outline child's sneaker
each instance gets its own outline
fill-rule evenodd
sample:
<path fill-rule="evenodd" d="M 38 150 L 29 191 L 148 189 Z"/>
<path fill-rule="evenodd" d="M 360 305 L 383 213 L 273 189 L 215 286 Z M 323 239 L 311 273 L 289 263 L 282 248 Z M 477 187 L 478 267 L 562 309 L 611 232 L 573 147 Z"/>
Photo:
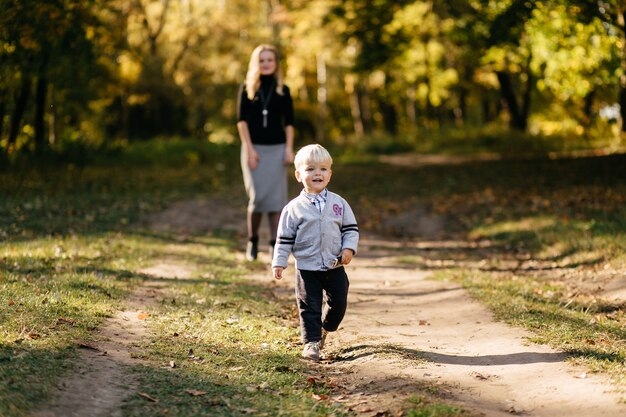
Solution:
<path fill-rule="evenodd" d="M 305 344 L 302 354 L 302 358 L 310 360 L 317 362 L 320 360 L 320 351 L 319 342 L 310 342 Z"/>
<path fill-rule="evenodd" d="M 321 337 L 321 339 L 319 343 L 319 347 L 320 351 L 322 350 L 325 344 L 326 336 L 327 338 L 328 331 L 322 328 Z"/>

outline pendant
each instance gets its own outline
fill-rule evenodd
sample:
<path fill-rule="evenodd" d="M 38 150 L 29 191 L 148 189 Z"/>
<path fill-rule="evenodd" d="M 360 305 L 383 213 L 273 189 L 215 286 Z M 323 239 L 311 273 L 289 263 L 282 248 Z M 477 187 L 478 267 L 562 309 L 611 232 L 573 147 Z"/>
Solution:
<path fill-rule="evenodd" d="M 267 120 L 268 110 L 264 109 L 262 110 L 263 118 L 263 127 L 266 128 L 267 126 Z"/>

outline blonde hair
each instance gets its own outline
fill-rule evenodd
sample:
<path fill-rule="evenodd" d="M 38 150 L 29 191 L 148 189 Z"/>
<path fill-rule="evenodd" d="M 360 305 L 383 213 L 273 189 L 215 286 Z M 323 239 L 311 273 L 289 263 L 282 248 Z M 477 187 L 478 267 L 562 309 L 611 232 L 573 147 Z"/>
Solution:
<path fill-rule="evenodd" d="M 273 45 L 265 44 L 261 44 L 254 49 L 251 55 L 248 67 L 248 72 L 247 72 L 245 85 L 248 99 L 253 100 L 256 93 L 260 87 L 261 82 L 260 80 L 261 76 L 259 63 L 260 59 L 260 54 L 265 51 L 269 51 L 273 53 L 276 61 L 276 68 L 273 75 L 276 81 L 276 91 L 279 95 L 283 95 L 283 76 L 280 68 L 279 55 L 277 49 Z"/>
<path fill-rule="evenodd" d="M 309 163 L 326 163 L 332 165 L 333 160 L 329 152 L 322 146 L 318 144 L 313 144 L 302 147 L 296 154 L 294 160 L 294 164 L 297 169 Z"/>

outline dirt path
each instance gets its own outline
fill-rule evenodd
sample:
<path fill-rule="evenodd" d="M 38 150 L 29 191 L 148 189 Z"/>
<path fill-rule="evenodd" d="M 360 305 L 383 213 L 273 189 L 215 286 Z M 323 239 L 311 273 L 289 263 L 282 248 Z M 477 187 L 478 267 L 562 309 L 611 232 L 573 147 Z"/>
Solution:
<path fill-rule="evenodd" d="M 527 341 L 531 333 L 495 321 L 487 309 L 474 300 L 458 284 L 429 280 L 427 272 L 411 268 L 402 268 L 394 257 L 400 254 L 394 242 L 363 238 L 360 253 L 348 268 L 351 282 L 348 313 L 339 331 L 329 336 L 325 354 L 327 358 L 317 369 L 342 389 L 339 398 L 353 405 L 353 409 L 368 415 L 398 415 L 403 400 L 425 389 L 442 397 L 444 402 L 453 402 L 479 415 L 494 417 L 517 415 L 539 417 L 587 417 L 592 416 L 615 417 L 626 415 L 626 406 L 607 380 L 568 363 L 566 354 Z M 286 280 L 276 284 L 276 294 L 282 297 L 292 297 L 293 283 Z"/>
<path fill-rule="evenodd" d="M 190 277 L 190 271 L 186 266 L 164 260 L 163 262 L 137 272 L 145 275 L 146 279 L 127 299 L 123 310 L 119 311 L 111 318 L 107 319 L 94 338 L 92 343 L 82 345 L 78 356 L 76 369 L 69 375 L 62 379 L 52 393 L 50 402 L 33 413 L 33 417 L 116 417 L 121 415 L 121 408 L 128 397 L 141 391 L 139 386 L 129 367 L 140 364 L 140 360 L 134 358 L 138 343 L 147 333 L 146 320 L 148 316 L 146 310 L 162 297 L 161 291 L 164 287 L 163 279 L 182 279 Z"/>
<path fill-rule="evenodd" d="M 543 346 L 527 343 L 528 332 L 493 321 L 490 313 L 456 284 L 429 280 L 426 272 L 411 268 L 402 268 L 395 257 L 402 253 L 395 242 L 363 236 L 359 255 L 348 268 L 351 282 L 349 311 L 340 331 L 329 337 L 324 362 L 311 366 L 312 374 L 328 380 L 337 388 L 332 400 L 346 404 L 354 411 L 367 416 L 397 415 L 405 399 L 425 389 L 480 415 L 490 416 L 579 417 L 598 416 L 609 417 L 626 416 L 626 406 L 603 379 L 567 364 L 565 355 Z M 163 259 L 152 267 L 139 271 L 147 276 L 146 282 L 129 298 L 125 309 L 106 322 L 92 346 L 81 349 L 78 370 L 61 381 L 49 404 L 34 417 L 55 417 L 118 416 L 126 396 L 141 390 L 126 367 L 139 363 L 133 357 L 134 341 L 145 336 L 146 329 L 142 314 L 159 297 L 164 284 L 159 278 L 186 278 L 194 268 Z M 224 225 L 240 231 L 244 229 L 243 216 L 227 204 L 195 200 L 181 203 L 151 219 L 155 228 L 183 233 L 205 230 Z M 267 275 L 252 277 L 273 286 L 278 297 L 293 299 L 293 283 L 289 278 L 278 282 L 271 279 L 268 268 Z M 208 219 L 196 213 L 211 207 L 211 221 L 195 224 L 180 219 Z M 268 255 L 262 252 L 260 261 L 268 263 Z"/>

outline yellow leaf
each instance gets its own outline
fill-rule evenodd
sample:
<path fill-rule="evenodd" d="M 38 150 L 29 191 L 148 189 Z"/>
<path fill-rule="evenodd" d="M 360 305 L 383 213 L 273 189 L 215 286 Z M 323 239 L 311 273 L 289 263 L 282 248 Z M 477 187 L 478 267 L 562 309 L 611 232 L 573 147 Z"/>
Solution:
<path fill-rule="evenodd" d="M 152 402 L 158 403 L 159 401 L 159 400 L 153 397 L 148 394 L 143 392 L 139 392 L 138 394 L 139 396 L 148 400 Z"/>
<path fill-rule="evenodd" d="M 192 396 L 200 396 L 205 395 L 208 393 L 205 391 L 191 389 L 187 389 L 183 391 L 185 392 Z"/>

